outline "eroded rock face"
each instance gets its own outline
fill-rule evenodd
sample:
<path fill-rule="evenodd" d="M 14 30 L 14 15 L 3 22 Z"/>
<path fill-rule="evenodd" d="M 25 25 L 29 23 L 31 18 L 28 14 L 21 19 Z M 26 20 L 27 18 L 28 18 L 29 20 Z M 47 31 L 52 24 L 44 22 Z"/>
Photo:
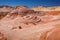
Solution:
<path fill-rule="evenodd" d="M 46 40 L 60 40 L 60 28 L 56 28 L 58 29 L 55 29 L 48 34 Z"/>
<path fill-rule="evenodd" d="M 47 7 L 40 6 L 36 7 L 31 8 L 36 11 L 60 11 L 60 6 L 59 6 Z"/>
<path fill-rule="evenodd" d="M 13 10 L 13 7 L 9 6 L 0 6 L 0 19 L 6 16 L 7 14 Z"/>
<path fill-rule="evenodd" d="M 0 33 L 0 36 L 1 38 L 0 38 L 1 40 L 60 40 L 60 12 L 59 11 L 36 11 L 36 10 L 33 10 L 27 7 L 24 6 L 17 6 L 17 7 L 14 7 L 14 9 L 7 13 L 7 14 L 4 14 L 3 12 L 2 16 L 5 16 L 3 18 L 1 18 L 1 20 L 0 20 L 0 30 L 3 30 L 4 31 L 4 33 Z M 4 34 L 4 33 L 6 33 Z M 2 7 L 3 8 L 3 7 Z M 9 7 L 8 8 L 9 8 Z"/>
<path fill-rule="evenodd" d="M 0 40 L 7 40 L 6 36 L 5 35 L 5 34 L 0 32 Z"/>

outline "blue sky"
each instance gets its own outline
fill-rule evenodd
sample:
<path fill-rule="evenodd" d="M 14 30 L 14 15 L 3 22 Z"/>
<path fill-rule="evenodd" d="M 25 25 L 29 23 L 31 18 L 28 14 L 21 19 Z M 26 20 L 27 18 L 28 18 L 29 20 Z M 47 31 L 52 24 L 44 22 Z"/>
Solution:
<path fill-rule="evenodd" d="M 15 6 L 21 5 L 25 5 L 29 7 L 38 6 L 59 6 L 60 4 L 60 0 L 0 0 L 0 5 L 4 5 Z"/>

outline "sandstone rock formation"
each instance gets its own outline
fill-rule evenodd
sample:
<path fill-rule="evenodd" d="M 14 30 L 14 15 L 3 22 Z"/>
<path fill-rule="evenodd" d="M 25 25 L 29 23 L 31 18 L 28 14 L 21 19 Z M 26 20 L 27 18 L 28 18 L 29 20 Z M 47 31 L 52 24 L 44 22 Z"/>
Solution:
<path fill-rule="evenodd" d="M 31 9 L 35 10 L 36 11 L 60 11 L 60 6 L 59 6 L 47 7 L 39 6 L 37 7 L 32 7 Z"/>
<path fill-rule="evenodd" d="M 40 10 L 37 9 L 37 10 L 36 9 L 29 8 L 25 6 L 9 7 L 9 6 L 6 6 L 6 8 L 8 7 L 8 8 L 11 8 L 12 10 L 9 9 L 10 11 L 8 11 L 8 13 L 6 13 L 7 11 L 4 11 L 5 10 L 1 11 L 2 12 L 4 11 L 3 15 L 2 13 L 0 17 L 1 17 L 1 19 L 0 19 L 0 29 L 2 33 L 1 34 L 4 34 L 3 36 L 0 35 L 1 36 L 1 40 L 60 40 L 60 11 L 58 9 L 59 9 L 59 7 L 56 7 L 56 8 L 55 7 L 52 7 L 51 9 L 50 8 L 46 8 L 46 9 L 45 8 L 43 9 L 42 7 L 42 12 L 41 9 Z M 4 8 L 2 6 L 0 8 Z M 52 8 L 55 8 L 55 9 L 52 9 Z M 53 10 L 52 12 L 51 10 Z M 6 14 L 4 14 L 5 12 Z M 3 16 L 2 18 L 1 16 Z M 45 9 L 45 11 L 44 10 Z M 47 10 L 49 10 L 47 11 Z M 6 9 L 7 10 L 7 9 Z M 56 9 L 56 10 L 55 10 Z"/>
<path fill-rule="evenodd" d="M 6 36 L 2 33 L 0 31 L 0 40 L 7 40 Z"/>

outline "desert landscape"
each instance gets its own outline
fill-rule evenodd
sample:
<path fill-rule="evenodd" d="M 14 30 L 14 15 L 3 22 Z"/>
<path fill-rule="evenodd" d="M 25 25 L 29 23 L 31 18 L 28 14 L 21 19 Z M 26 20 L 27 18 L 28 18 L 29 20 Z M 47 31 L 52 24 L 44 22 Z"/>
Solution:
<path fill-rule="evenodd" d="M 46 7 L 41 6 L 35 7 L 30 8 L 26 6 L 14 6 L 16 7 L 8 6 L 0 6 L 0 40 L 60 40 L 60 6 Z"/>

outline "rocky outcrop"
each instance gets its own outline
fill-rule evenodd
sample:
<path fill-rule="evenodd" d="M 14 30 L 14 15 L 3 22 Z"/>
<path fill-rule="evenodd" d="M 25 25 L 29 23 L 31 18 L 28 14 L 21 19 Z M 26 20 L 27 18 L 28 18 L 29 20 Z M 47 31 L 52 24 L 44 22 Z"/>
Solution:
<path fill-rule="evenodd" d="M 47 7 L 40 6 L 36 7 L 32 7 L 33 10 L 38 11 L 60 11 L 60 6 L 59 6 Z"/>
<path fill-rule="evenodd" d="M 6 36 L 5 35 L 5 34 L 0 32 L 0 40 L 7 40 Z"/>
<path fill-rule="evenodd" d="M 1 16 L 0 17 L 1 17 L 1 19 L 0 19 L 0 30 L 2 30 L 2 33 L 1 34 L 4 34 L 3 36 L 0 35 L 1 36 L 1 40 L 60 40 L 60 11 L 55 11 L 55 9 L 52 9 L 52 10 L 54 10 L 54 11 L 50 11 L 51 9 L 48 10 L 48 11 L 46 9 L 43 10 L 43 8 L 42 8 L 42 11 L 41 10 L 39 10 L 38 9 L 36 10 L 36 9 L 32 9 L 25 6 L 9 7 L 9 6 L 7 6 L 5 7 L 3 6 L 3 7 L 0 7 L 0 8 L 6 9 L 7 10 L 7 7 L 8 7 L 8 10 L 10 10 L 10 11 L 7 12 L 7 11 L 5 11 L 3 10 L 3 11 L 1 11 L 1 14 L 0 14 Z M 10 9 L 12 9 L 11 11 Z M 44 10 L 46 10 L 45 12 Z M 3 16 L 1 17 L 1 16 Z M 53 8 L 53 7 L 52 8 Z M 4 11 L 4 12 L 3 11 Z M 3 18 L 2 18 L 3 17 Z"/>

